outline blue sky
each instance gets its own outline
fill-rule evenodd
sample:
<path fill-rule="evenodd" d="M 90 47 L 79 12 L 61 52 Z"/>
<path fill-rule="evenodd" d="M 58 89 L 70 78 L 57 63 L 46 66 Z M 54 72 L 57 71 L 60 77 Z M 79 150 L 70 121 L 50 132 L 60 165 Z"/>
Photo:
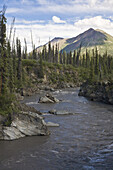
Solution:
<path fill-rule="evenodd" d="M 7 18 L 7 29 L 9 30 L 12 19 L 14 16 L 16 19 L 15 23 L 16 31 L 16 36 L 18 36 L 21 40 L 23 45 L 24 41 L 24 37 L 25 38 L 27 39 L 29 51 L 31 50 L 31 39 L 30 30 L 32 30 L 33 38 L 34 43 L 38 46 L 42 44 L 43 44 L 49 40 L 49 36 L 51 39 L 55 37 L 62 37 L 66 38 L 69 37 L 73 37 L 92 27 L 92 28 L 97 29 L 101 29 L 112 35 L 113 35 L 113 0 L 0 0 L 0 10 L 4 4 L 7 6 L 6 16 Z"/>

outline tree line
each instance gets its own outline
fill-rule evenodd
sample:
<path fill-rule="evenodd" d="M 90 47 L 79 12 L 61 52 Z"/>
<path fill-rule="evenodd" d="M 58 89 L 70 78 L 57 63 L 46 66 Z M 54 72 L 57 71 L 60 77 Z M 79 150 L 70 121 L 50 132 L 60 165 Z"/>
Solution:
<path fill-rule="evenodd" d="M 59 64 L 66 65 L 71 65 L 79 69 L 79 68 L 83 68 L 88 70 L 89 80 L 92 81 L 98 80 L 99 81 L 109 77 L 109 79 L 112 78 L 113 70 L 113 57 L 107 54 L 107 50 L 104 55 L 101 55 L 96 47 L 90 51 L 89 52 L 86 48 L 86 52 L 83 54 L 81 48 L 82 50 L 82 45 L 81 43 L 79 48 L 73 52 L 66 53 L 66 52 L 62 50 L 60 52 L 59 48 L 59 44 L 56 43 L 56 45 L 52 46 L 50 41 L 49 40 L 48 47 L 44 44 L 42 51 L 38 53 L 37 52 L 34 45 L 33 46 L 33 51 L 30 53 L 27 52 L 27 44 L 26 39 L 24 39 L 25 45 L 23 51 L 21 46 L 21 42 L 17 37 L 16 39 L 16 43 L 14 42 L 15 36 L 15 31 L 14 29 L 13 41 L 11 44 L 11 38 L 13 26 L 14 23 L 12 24 L 9 37 L 6 37 L 6 24 L 7 20 L 5 16 L 5 6 L 2 11 L 0 13 L 0 96 L 8 93 L 11 94 L 15 92 L 15 89 L 19 89 L 23 88 L 25 80 L 25 68 L 22 63 L 23 60 L 29 60 L 27 59 L 35 60 L 38 64 L 40 68 L 40 73 L 38 74 L 39 78 L 43 78 L 44 77 L 43 68 L 43 62 L 46 61 L 46 62 Z"/>
<path fill-rule="evenodd" d="M 94 49 L 90 50 L 86 49 L 85 53 L 82 52 L 82 44 L 80 44 L 80 47 L 76 50 L 73 51 L 75 52 L 70 51 L 69 53 L 66 53 L 66 51 L 62 50 L 59 52 L 59 46 L 57 43 L 55 46 L 51 46 L 51 42 L 49 42 L 48 47 L 45 45 L 44 44 L 43 49 L 40 54 L 42 58 L 43 61 L 48 61 L 46 62 L 61 64 L 65 65 L 69 65 L 69 64 L 79 69 L 79 68 L 83 68 L 88 70 L 89 78 L 90 81 L 99 81 L 110 78 L 109 79 L 109 80 L 112 79 L 113 69 L 113 56 L 111 56 L 107 54 L 107 49 L 106 51 L 102 56 L 96 46 Z"/>

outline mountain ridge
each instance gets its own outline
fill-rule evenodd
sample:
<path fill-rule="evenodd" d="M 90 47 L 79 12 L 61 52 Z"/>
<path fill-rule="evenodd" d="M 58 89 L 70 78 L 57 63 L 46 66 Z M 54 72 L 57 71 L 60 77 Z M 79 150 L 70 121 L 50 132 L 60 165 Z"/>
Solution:
<path fill-rule="evenodd" d="M 109 34 L 105 32 L 102 30 L 90 28 L 91 29 L 89 29 L 84 32 L 80 34 L 75 37 L 70 38 L 66 38 L 56 37 L 50 41 L 52 46 L 56 44 L 56 43 L 59 44 L 59 51 L 64 52 L 62 51 L 66 51 L 67 53 L 71 51 L 77 50 L 80 46 L 81 44 L 82 48 L 82 52 L 84 53 L 86 49 L 91 50 L 95 48 L 96 47 L 97 47 L 100 53 L 103 54 L 107 50 L 109 55 L 113 55 L 113 37 Z M 37 52 L 38 52 L 40 48 L 37 48 Z M 47 46 L 48 46 L 48 43 L 44 44 Z M 43 46 L 42 47 L 43 49 Z"/>

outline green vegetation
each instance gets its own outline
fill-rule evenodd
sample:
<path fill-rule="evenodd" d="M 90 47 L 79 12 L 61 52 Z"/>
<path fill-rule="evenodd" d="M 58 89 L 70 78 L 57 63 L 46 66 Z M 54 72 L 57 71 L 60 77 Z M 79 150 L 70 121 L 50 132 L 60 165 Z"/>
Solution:
<path fill-rule="evenodd" d="M 83 82 L 84 80 L 88 80 L 89 82 L 100 81 L 113 81 L 113 57 L 107 54 L 107 50 L 102 56 L 99 52 L 97 47 L 91 51 L 88 51 L 86 48 L 86 51 L 83 55 L 81 52 L 81 43 L 80 46 L 78 50 L 74 51 L 74 53 L 68 52 L 70 53 L 63 52 L 65 51 L 58 53 L 55 49 L 54 55 L 54 57 L 52 51 L 50 52 L 49 50 L 49 53 L 52 54 L 48 57 L 52 59 L 47 59 L 45 54 L 49 54 L 47 50 L 43 53 L 42 58 L 45 63 L 44 65 L 48 65 L 48 67 L 54 70 L 55 67 L 57 66 L 59 70 L 64 73 L 65 71 L 63 68 L 67 67 L 65 68 L 67 69 L 69 66 L 70 71 L 74 69 L 78 74 L 78 77 L 79 81 Z M 59 79 L 57 78 L 58 74 L 57 72 L 52 74 L 51 73 L 52 81 L 54 78 L 52 77 L 55 77 L 55 82 L 59 81 L 63 81 L 66 79 L 67 81 L 66 74 L 64 79 L 64 80 L 63 79 L 59 77 Z M 69 80 L 76 78 L 71 75 L 71 79 L 70 77 Z M 55 60 L 53 59 L 57 57 L 57 60 Z M 50 49 L 54 49 L 55 48 L 48 48 Z M 50 42 L 49 45 L 50 47 Z M 45 50 L 44 48 L 43 51 Z M 48 60 L 48 64 L 47 62 Z M 53 65 L 54 63 L 54 67 Z M 56 55 L 57 53 L 57 56 Z"/>
<path fill-rule="evenodd" d="M 68 83 L 73 84 L 78 86 L 81 83 L 87 80 L 89 83 L 96 82 L 108 81 L 113 82 L 113 56 L 108 55 L 107 51 L 101 56 L 97 47 L 90 52 L 87 48 L 84 54 L 82 52 L 82 41 L 80 45 L 79 43 L 79 48 L 73 52 L 66 53 L 65 51 L 59 52 L 59 45 L 51 46 L 51 42 L 49 42 L 48 47 L 44 46 L 41 53 L 36 53 L 35 47 L 33 44 L 33 52 L 29 54 L 27 52 L 27 44 L 25 39 L 25 46 L 23 51 L 22 51 L 20 39 L 16 38 L 16 45 L 13 41 L 13 45 L 10 40 L 12 31 L 10 31 L 10 38 L 6 37 L 6 25 L 5 10 L 5 6 L 0 14 L 0 114 L 4 115 L 8 115 L 13 113 L 16 109 L 15 103 L 14 105 L 16 99 L 15 96 L 16 93 L 20 93 L 22 95 L 27 88 L 39 86 L 43 84 L 47 85 L 51 85 L 54 87 L 65 87 L 65 84 Z M 10 124 L 10 120 L 8 120 L 8 124 Z"/>

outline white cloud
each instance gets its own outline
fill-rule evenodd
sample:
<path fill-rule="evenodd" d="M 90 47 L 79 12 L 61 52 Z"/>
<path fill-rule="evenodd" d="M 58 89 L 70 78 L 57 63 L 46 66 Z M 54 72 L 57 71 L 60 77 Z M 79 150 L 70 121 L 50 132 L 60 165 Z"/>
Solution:
<path fill-rule="evenodd" d="M 80 20 L 74 24 L 76 26 L 82 28 L 80 29 L 86 28 L 90 28 L 90 27 L 102 29 L 113 29 L 113 21 L 112 23 L 109 19 L 105 19 L 101 16 L 96 16 L 96 17 Z"/>
<path fill-rule="evenodd" d="M 8 8 L 6 11 L 7 14 L 13 13 L 22 12 L 22 9 L 20 8 Z"/>
<path fill-rule="evenodd" d="M 71 16 L 76 14 L 80 14 L 80 16 L 84 14 L 87 15 L 87 14 L 91 14 L 92 15 L 96 13 L 100 14 L 100 15 L 109 13 L 113 13 L 113 7 L 112 9 L 113 4 L 113 0 L 84 0 L 71 0 L 69 1 L 65 0 L 65 2 L 64 2 L 60 0 L 56 1 L 50 0 L 37 0 L 33 1 L 29 0 L 21 0 L 21 5 L 23 2 L 24 6 L 20 6 L 20 9 L 19 6 L 19 1 L 18 4 L 18 9 L 10 8 L 8 8 L 6 12 L 8 13 L 12 13 L 16 12 L 29 15 L 36 14 L 37 11 L 44 14 L 52 13 L 54 16 L 53 12 L 56 14 L 54 15 L 61 14 L 65 14 L 66 16 L 71 15 Z M 25 5 L 26 3 L 26 7 Z"/>
<path fill-rule="evenodd" d="M 43 20 L 31 20 L 33 21 L 26 20 L 22 19 L 24 20 L 20 20 L 16 19 L 16 25 L 18 22 L 18 24 L 22 23 L 20 24 L 32 24 L 41 23 L 45 23 L 45 21 Z"/>
<path fill-rule="evenodd" d="M 62 20 L 58 17 L 57 16 L 53 16 L 52 19 L 54 23 L 66 23 L 66 21 Z"/>
<path fill-rule="evenodd" d="M 50 13 L 54 12 L 62 14 L 70 15 L 70 13 L 73 14 L 79 13 L 80 15 L 84 13 L 86 14 L 90 13 L 88 14 L 95 14 L 93 13 L 97 12 L 102 14 L 104 11 L 105 13 L 109 12 L 113 12 L 113 7 L 112 9 L 113 1 L 113 0 L 84 0 L 86 1 L 82 0 L 70 0 L 68 3 L 67 0 L 65 4 L 65 2 L 61 4 L 60 3 L 56 1 L 44 0 L 37 0 L 40 5 L 40 6 L 33 9 L 36 10 L 36 8 L 40 11 L 47 13 L 48 12 L 52 12 Z M 46 7 L 46 11 L 45 9 Z"/>
<path fill-rule="evenodd" d="M 89 5 L 93 6 L 92 7 L 96 5 L 97 5 L 97 0 L 89 0 Z"/>

